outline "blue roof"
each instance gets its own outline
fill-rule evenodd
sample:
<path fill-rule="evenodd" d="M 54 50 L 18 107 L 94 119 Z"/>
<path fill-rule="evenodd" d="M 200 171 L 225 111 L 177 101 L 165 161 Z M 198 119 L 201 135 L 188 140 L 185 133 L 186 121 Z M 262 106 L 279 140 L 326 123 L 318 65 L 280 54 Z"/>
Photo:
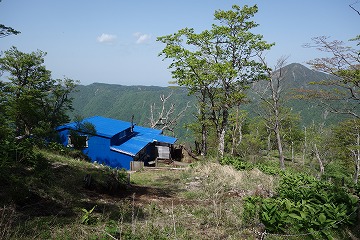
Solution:
<path fill-rule="evenodd" d="M 160 130 L 154 129 L 135 126 L 134 129 L 134 136 L 130 138 L 130 139 L 119 145 L 115 146 L 111 146 L 111 149 L 115 151 L 123 153 L 129 155 L 134 156 L 145 147 L 150 143 L 157 142 L 172 144 L 176 142 L 177 138 L 161 135 L 162 131 Z"/>
<path fill-rule="evenodd" d="M 127 155 L 134 156 L 145 147 L 150 143 L 157 142 L 172 144 L 176 142 L 177 138 L 162 135 L 162 130 L 155 129 L 138 126 L 135 125 L 133 131 L 133 135 L 126 141 L 119 145 L 114 145 L 110 146 L 110 149 L 117 152 L 120 152 Z M 119 120 L 98 116 L 94 116 L 83 120 L 84 122 L 88 122 L 94 125 L 96 130 L 96 135 L 110 138 L 119 133 L 131 127 L 131 123 Z M 73 122 L 68 124 L 63 125 L 57 128 L 57 130 L 66 129 L 75 129 L 77 123 Z"/>
<path fill-rule="evenodd" d="M 102 136 L 110 138 L 117 134 L 118 133 L 123 131 L 131 127 L 131 123 L 119 120 L 97 116 L 96 116 L 88 118 L 82 120 L 85 122 L 88 122 L 94 125 L 96 130 L 96 135 Z M 76 125 L 75 121 L 70 123 L 66 124 L 59 127 L 56 129 L 58 130 L 66 128 L 71 129 L 76 129 Z"/>

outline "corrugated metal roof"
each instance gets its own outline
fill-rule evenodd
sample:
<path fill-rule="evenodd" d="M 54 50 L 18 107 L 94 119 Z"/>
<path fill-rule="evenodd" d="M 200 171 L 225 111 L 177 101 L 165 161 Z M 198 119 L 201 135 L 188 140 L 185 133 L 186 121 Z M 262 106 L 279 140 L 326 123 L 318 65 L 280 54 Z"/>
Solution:
<path fill-rule="evenodd" d="M 150 143 L 156 142 L 160 142 L 164 143 L 173 144 L 175 143 L 177 139 L 176 138 L 162 135 L 158 134 L 162 132 L 163 131 L 154 129 L 149 129 L 141 127 L 141 131 L 142 130 L 146 130 L 144 131 L 138 132 L 140 129 L 135 127 L 134 130 L 135 133 L 133 137 L 121 144 L 117 146 L 111 146 L 111 149 L 115 151 L 121 152 L 128 155 L 134 156 L 145 147 Z M 151 130 L 155 130 L 156 131 L 151 131 Z"/>
<path fill-rule="evenodd" d="M 134 129 L 135 132 L 141 132 L 143 136 L 144 136 L 152 142 L 156 141 L 159 142 L 163 142 L 171 144 L 173 144 L 176 142 L 177 138 L 168 136 L 162 135 L 162 130 L 155 129 L 138 126 L 135 126 Z"/>
<path fill-rule="evenodd" d="M 132 138 L 117 146 L 113 145 L 109 148 L 112 150 L 126 154 L 132 156 L 134 156 L 150 143 L 149 140 L 150 139 L 136 137 L 132 137 Z"/>
<path fill-rule="evenodd" d="M 96 130 L 96 135 L 102 136 L 110 138 L 116 134 L 125 130 L 131 127 L 131 123 L 115 119 L 107 118 L 99 116 L 96 116 L 92 117 L 83 119 L 84 122 L 88 122 L 94 125 Z M 61 126 L 56 129 L 59 130 L 66 128 L 73 129 L 77 128 L 76 127 L 76 122 L 72 122 Z"/>

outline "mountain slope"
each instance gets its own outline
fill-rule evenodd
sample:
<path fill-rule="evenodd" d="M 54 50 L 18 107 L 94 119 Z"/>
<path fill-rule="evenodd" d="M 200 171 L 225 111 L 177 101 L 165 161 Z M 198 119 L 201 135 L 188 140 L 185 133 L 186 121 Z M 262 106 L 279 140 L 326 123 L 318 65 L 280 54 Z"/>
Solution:
<path fill-rule="evenodd" d="M 172 93 L 172 95 L 167 102 L 167 107 L 175 103 L 175 114 L 179 113 L 189 101 L 191 106 L 186 112 L 175 130 L 175 136 L 185 139 L 186 133 L 183 125 L 194 121 L 193 115 L 196 111 L 196 101 L 194 96 L 188 96 L 186 88 L 180 87 L 135 86 L 125 86 L 112 84 L 96 83 L 85 86 L 81 85 L 77 87 L 77 92 L 72 96 L 74 97 L 73 106 L 75 110 L 70 116 L 79 115 L 86 117 L 97 115 L 114 118 L 126 121 L 130 121 L 133 114 L 134 120 L 138 125 L 149 126 L 150 110 L 150 106 L 155 103 L 157 111 L 160 111 L 161 106 L 160 96 L 164 95 L 165 97 Z M 284 76 L 283 82 L 284 94 L 286 101 L 286 105 L 292 109 L 294 113 L 299 113 L 302 118 L 302 125 L 307 125 L 318 121 L 329 123 L 339 121 L 338 116 L 332 115 L 327 112 L 318 106 L 316 101 L 306 101 L 293 99 L 288 97 L 290 92 L 300 88 L 307 89 L 312 89 L 322 87 L 315 85 L 309 85 L 310 82 L 318 81 L 330 78 L 329 75 L 309 69 L 301 64 L 293 63 L 286 66 L 282 69 Z M 252 110 L 260 103 L 257 94 L 249 94 L 251 102 L 243 107 L 250 112 L 251 117 L 257 114 Z M 265 85 L 266 82 L 254 84 L 254 88 L 258 88 Z"/>
<path fill-rule="evenodd" d="M 160 112 L 162 105 L 160 98 L 163 94 L 167 98 L 171 93 L 171 97 L 167 100 L 166 105 L 167 110 L 173 103 L 175 106 L 174 114 L 178 114 L 181 110 L 185 108 L 189 101 L 191 106 L 180 120 L 176 129 L 175 130 L 177 137 L 180 129 L 182 133 L 183 125 L 192 121 L 192 114 L 195 110 L 193 96 L 188 96 L 186 88 L 176 87 L 169 88 L 164 87 L 148 86 L 126 86 L 110 84 L 95 83 L 85 86 L 81 85 L 77 87 L 77 92 L 72 96 L 74 99 L 73 103 L 74 111 L 71 116 L 79 115 L 83 117 L 88 117 L 98 115 L 106 117 L 114 118 L 125 121 L 131 121 L 132 116 L 134 115 L 134 122 L 139 125 L 145 126 L 149 126 L 151 113 L 150 112 L 150 105 L 155 104 L 154 118 Z M 185 134 L 179 134 L 183 136 Z"/>

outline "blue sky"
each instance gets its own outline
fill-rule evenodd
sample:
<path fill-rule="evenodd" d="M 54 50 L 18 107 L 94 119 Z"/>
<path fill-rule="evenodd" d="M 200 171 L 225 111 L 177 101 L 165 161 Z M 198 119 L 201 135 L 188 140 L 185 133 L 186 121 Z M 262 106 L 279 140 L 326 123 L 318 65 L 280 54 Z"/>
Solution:
<path fill-rule="evenodd" d="M 353 7 L 360 10 L 360 0 L 264 0 L 260 1 L 222 0 L 105 0 L 2 0 L 0 4 L 0 23 L 20 31 L 20 35 L 0 38 L 0 51 L 8 50 L 12 45 L 24 52 L 32 52 L 38 49 L 48 53 L 44 63 L 52 73 L 54 78 L 61 78 L 65 76 L 79 81 L 85 85 L 97 82 L 127 85 L 143 85 L 166 86 L 171 79 L 170 70 L 166 68 L 170 62 L 158 57 L 158 53 L 163 49 L 164 45 L 156 41 L 157 37 L 174 33 L 179 30 L 186 27 L 194 28 L 196 32 L 211 28 L 211 24 L 216 23 L 213 19 L 214 10 L 229 10 L 234 3 L 240 6 L 257 4 L 260 10 L 253 19 L 260 25 L 254 31 L 263 35 L 265 41 L 277 43 L 267 54 L 267 61 L 271 67 L 282 56 L 289 56 L 287 63 L 297 62 L 303 64 L 307 61 L 321 55 L 314 49 L 308 49 L 301 46 L 305 43 L 311 42 L 311 37 L 322 36 L 329 36 L 333 39 L 346 41 L 360 34 L 360 16 L 348 6 L 354 3 Z"/>

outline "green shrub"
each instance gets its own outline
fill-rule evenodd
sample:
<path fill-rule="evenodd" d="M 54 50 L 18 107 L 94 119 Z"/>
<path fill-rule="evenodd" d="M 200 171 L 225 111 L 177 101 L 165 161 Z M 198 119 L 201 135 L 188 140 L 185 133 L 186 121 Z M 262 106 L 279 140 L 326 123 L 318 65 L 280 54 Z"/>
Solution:
<path fill-rule="evenodd" d="M 335 181 L 329 181 L 319 180 L 311 176 L 304 173 L 298 173 L 291 170 L 281 170 L 277 165 L 266 163 L 251 164 L 238 158 L 226 157 L 222 159 L 221 163 L 231 165 L 238 170 L 249 170 L 256 167 L 263 172 L 270 175 L 277 175 L 281 177 L 276 196 L 269 198 L 253 197 L 248 197 L 244 199 L 244 208 L 243 219 L 245 223 L 253 224 L 260 220 L 265 226 L 267 232 L 272 233 L 300 234 L 307 233 L 312 234 L 314 238 L 319 237 L 319 234 L 332 239 L 332 229 L 337 228 L 342 225 L 351 224 L 355 221 L 357 206 L 357 198 L 349 194 L 346 189 Z M 341 169 L 336 168 L 329 174 L 334 174 L 341 173 Z M 359 186 L 354 186 L 354 192 L 359 194 Z"/>
<path fill-rule="evenodd" d="M 250 170 L 254 168 L 254 165 L 250 163 L 246 162 L 239 158 L 231 157 L 225 157 L 221 159 L 221 164 L 225 165 L 229 165 L 233 166 L 236 170 Z"/>
<path fill-rule="evenodd" d="M 250 196 L 245 198 L 244 199 L 244 209 L 242 217 L 243 218 L 243 222 L 247 224 L 248 225 L 255 225 L 257 220 L 258 218 L 259 220 L 259 215 L 261 208 L 263 199 L 261 197 L 257 196 Z"/>
<path fill-rule="evenodd" d="M 304 174 L 290 174 L 288 173 L 283 175 L 278 188 L 278 195 L 273 198 L 263 199 L 260 218 L 269 232 L 278 233 L 303 233 L 320 232 L 328 237 L 332 228 L 336 228 L 344 224 L 351 224 L 354 220 L 354 213 L 356 210 L 357 199 L 346 192 L 344 188 L 340 188 L 328 182 L 321 181 Z"/>

